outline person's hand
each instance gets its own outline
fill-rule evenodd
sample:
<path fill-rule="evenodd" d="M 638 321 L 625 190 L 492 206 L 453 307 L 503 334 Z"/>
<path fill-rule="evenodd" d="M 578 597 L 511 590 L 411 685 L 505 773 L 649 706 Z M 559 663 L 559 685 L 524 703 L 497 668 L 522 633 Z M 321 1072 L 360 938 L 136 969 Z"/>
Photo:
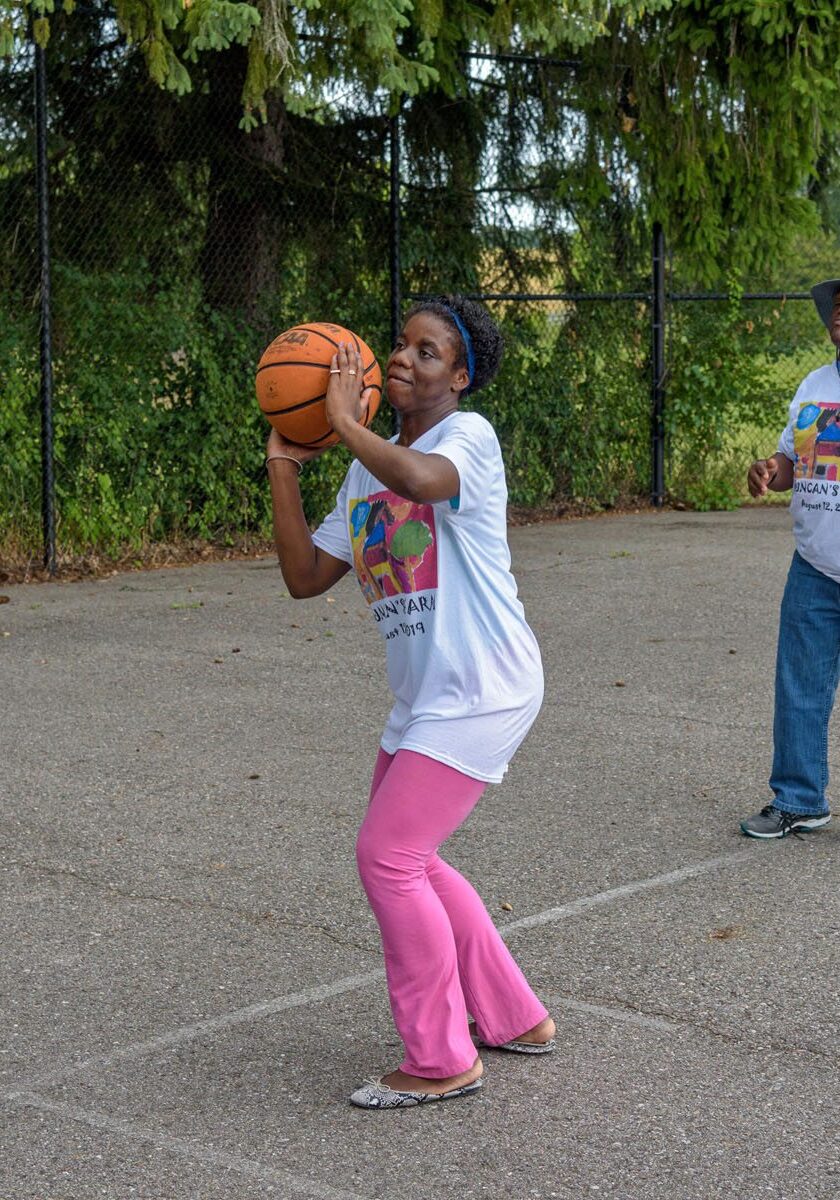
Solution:
<path fill-rule="evenodd" d="M 274 455 L 293 459 L 300 464 L 307 462 L 323 453 L 326 447 L 306 447 L 291 442 L 284 438 L 273 426 L 266 445 L 265 455 L 267 460 Z"/>
<path fill-rule="evenodd" d="M 774 456 L 767 459 L 755 461 L 750 468 L 747 477 L 748 490 L 753 498 L 763 497 L 778 473 L 779 467 L 778 459 Z"/>
<path fill-rule="evenodd" d="M 342 427 L 346 428 L 348 424 L 363 422 L 366 416 L 371 389 L 364 389 L 363 363 L 359 352 L 354 345 L 341 342 L 332 360 L 330 378 L 327 390 L 325 403 L 327 419 L 335 432 L 342 436 Z"/>

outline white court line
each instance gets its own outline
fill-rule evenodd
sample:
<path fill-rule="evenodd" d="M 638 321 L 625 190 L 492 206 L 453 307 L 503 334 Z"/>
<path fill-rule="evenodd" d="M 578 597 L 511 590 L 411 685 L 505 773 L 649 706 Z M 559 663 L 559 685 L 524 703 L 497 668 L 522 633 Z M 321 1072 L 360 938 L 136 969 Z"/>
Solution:
<path fill-rule="evenodd" d="M 292 1194 L 310 1197 L 314 1200 L 366 1200 L 360 1194 L 321 1184 L 285 1170 L 270 1167 L 242 1156 L 216 1150 L 187 1139 L 172 1137 L 125 1120 L 60 1102 L 51 1101 L 32 1093 L 22 1093 L 16 1098 L 19 1105 L 49 1113 L 56 1114 L 106 1132 L 148 1143 L 154 1147 L 203 1164 L 231 1170 L 258 1180 L 282 1185 L 282 1197 Z"/>
<path fill-rule="evenodd" d="M 673 1034 L 679 1030 L 678 1023 L 663 1018 L 651 1017 L 636 1011 L 586 1002 L 566 997 L 553 997 L 550 1004 L 553 1009 L 564 1008 L 586 1016 L 605 1017 L 613 1022 L 618 1021 L 669 1034 Z"/>
<path fill-rule="evenodd" d="M 206 1034 L 210 1034 L 288 1009 L 314 1003 L 383 979 L 386 973 L 382 967 L 366 973 L 347 977 L 328 984 L 317 986 L 271 1000 L 261 1002 L 186 1026 L 148 1040 L 130 1045 L 114 1052 L 101 1054 L 70 1064 L 22 1084 L 12 1092 L 0 1092 L 0 1099 L 17 1099 L 18 1095 L 33 1088 L 52 1086 L 86 1070 L 108 1067 L 118 1062 L 134 1059 L 162 1050 L 178 1046 Z"/>
<path fill-rule="evenodd" d="M 219 1016 L 181 1027 L 171 1032 L 117 1050 L 72 1063 L 29 1081 L 23 1081 L 9 1091 L 0 1091 L 0 1099 L 17 1100 L 22 1094 L 36 1088 L 50 1087 L 86 1070 L 102 1068 L 180 1045 L 206 1034 L 210 1034 L 288 1009 L 313 1004 L 384 979 L 384 968 L 374 970 L 245 1007 Z M 602 892 L 508 923 L 499 930 L 505 938 L 518 931 L 552 923 L 642 892 L 678 883 L 752 857 L 750 851 L 738 851 L 705 860 L 699 863 Z"/>
<path fill-rule="evenodd" d="M 628 884 L 565 904 L 509 923 L 500 930 L 506 938 L 512 932 L 555 922 L 559 920 L 643 891 L 676 883 L 704 874 L 721 866 L 735 863 L 752 857 L 751 851 L 744 850 L 723 855 L 658 876 Z"/>

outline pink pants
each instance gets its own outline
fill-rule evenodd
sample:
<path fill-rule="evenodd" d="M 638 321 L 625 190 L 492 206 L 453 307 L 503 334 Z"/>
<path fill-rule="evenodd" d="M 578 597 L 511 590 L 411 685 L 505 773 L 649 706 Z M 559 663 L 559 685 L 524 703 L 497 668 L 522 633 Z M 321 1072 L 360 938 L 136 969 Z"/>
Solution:
<path fill-rule="evenodd" d="M 472 886 L 438 856 L 438 847 L 468 816 L 487 785 L 423 755 L 403 749 L 392 756 L 380 749 L 374 772 L 369 807 L 357 840 L 357 858 L 360 876 L 381 932 L 392 1012 L 406 1051 L 401 1070 L 422 1077 L 443 1078 L 469 1070 L 478 1055 L 469 1035 L 467 1013 L 474 1018 L 479 1035 L 489 1043 L 501 1044 L 536 1026 L 548 1013 L 532 992 Z"/>

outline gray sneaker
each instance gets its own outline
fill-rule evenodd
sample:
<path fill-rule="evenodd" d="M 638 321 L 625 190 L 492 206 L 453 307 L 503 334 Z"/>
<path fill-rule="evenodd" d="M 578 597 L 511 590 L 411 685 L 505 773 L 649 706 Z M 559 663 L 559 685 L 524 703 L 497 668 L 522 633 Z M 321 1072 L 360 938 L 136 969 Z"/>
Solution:
<path fill-rule="evenodd" d="M 744 834 L 751 837 L 764 839 L 783 838 L 792 832 L 797 836 L 799 831 L 807 832 L 823 827 L 832 821 L 830 812 L 811 814 L 801 814 L 783 811 L 769 803 L 758 813 L 741 823 L 740 827 Z"/>

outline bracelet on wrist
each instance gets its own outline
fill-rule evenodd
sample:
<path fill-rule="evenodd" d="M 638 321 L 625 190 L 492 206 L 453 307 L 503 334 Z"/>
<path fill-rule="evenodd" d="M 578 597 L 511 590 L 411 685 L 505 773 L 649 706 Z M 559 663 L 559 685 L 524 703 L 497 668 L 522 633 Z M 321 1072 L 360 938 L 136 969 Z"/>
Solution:
<path fill-rule="evenodd" d="M 303 464 L 293 456 L 289 455 L 275 453 L 265 458 L 265 466 L 268 470 L 268 464 L 273 461 L 282 459 L 291 461 L 296 464 L 298 476 L 301 473 Z"/>

